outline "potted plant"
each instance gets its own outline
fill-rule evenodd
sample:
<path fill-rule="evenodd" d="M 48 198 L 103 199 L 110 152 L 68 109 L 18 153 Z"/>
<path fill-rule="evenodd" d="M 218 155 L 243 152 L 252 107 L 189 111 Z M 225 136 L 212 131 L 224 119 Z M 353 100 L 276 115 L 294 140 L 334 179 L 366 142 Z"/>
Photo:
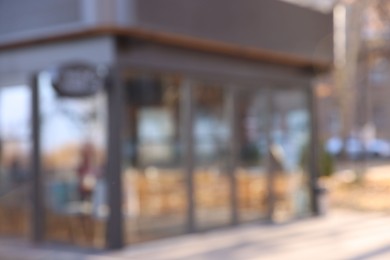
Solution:
<path fill-rule="evenodd" d="M 320 215 L 324 215 L 328 210 L 328 188 L 329 178 L 333 175 L 334 171 L 334 159 L 330 153 L 325 149 L 325 144 L 321 143 L 318 150 L 319 158 L 318 156 L 319 180 L 316 184 L 316 191 L 318 200 L 319 208 L 318 210 Z M 309 145 L 305 145 L 302 150 L 301 157 L 301 168 L 307 167 L 309 160 Z"/>

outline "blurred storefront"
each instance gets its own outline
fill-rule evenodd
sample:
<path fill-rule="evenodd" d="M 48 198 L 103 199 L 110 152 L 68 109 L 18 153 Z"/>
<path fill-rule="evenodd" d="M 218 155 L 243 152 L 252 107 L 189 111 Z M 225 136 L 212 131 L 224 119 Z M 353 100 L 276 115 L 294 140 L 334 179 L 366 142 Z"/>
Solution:
<path fill-rule="evenodd" d="M 0 3 L 0 19 L 7 19 L 8 26 L 0 25 L 0 137 L 1 141 L 0 204 L 0 234 L 31 238 L 36 242 L 46 241 L 67 243 L 80 246 L 118 248 L 124 245 L 175 235 L 255 221 L 283 222 L 317 213 L 316 192 L 316 138 L 315 103 L 312 81 L 319 74 L 328 70 L 331 57 L 331 16 L 277 1 L 200 1 L 103 1 L 42 0 L 29 2 L 27 6 L 19 6 L 15 1 L 7 0 Z"/>

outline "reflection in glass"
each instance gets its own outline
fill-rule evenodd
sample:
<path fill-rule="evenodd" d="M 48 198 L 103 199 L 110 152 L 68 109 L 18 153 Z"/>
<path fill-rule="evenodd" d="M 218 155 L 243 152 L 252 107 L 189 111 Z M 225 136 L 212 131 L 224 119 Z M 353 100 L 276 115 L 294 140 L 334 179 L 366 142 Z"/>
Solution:
<path fill-rule="evenodd" d="M 230 223 L 231 210 L 230 209 L 230 189 L 227 168 L 228 148 L 230 140 L 230 130 L 228 124 L 228 110 L 225 93 L 222 88 L 211 85 L 195 85 L 193 90 L 194 96 L 194 161 L 195 199 L 196 225 L 198 229 L 202 229 L 226 225 Z"/>
<path fill-rule="evenodd" d="M 81 98 L 68 98 L 58 96 L 51 84 L 49 74 L 41 73 L 39 89 L 40 94 L 41 132 L 41 160 L 45 186 L 46 230 L 46 239 L 96 247 L 103 247 L 105 239 L 105 221 L 108 212 L 106 202 L 106 186 L 104 181 L 106 152 L 106 128 L 107 114 L 106 95 L 103 91 L 89 97 Z"/>
<path fill-rule="evenodd" d="M 308 166 L 302 163 L 302 157 L 308 146 L 309 128 L 309 118 L 306 99 L 305 92 L 296 90 L 281 90 L 274 92 L 274 112 L 272 116 L 271 136 L 272 142 L 271 151 L 275 172 L 274 171 L 275 194 L 276 198 L 274 218 L 281 221 L 307 214 L 309 210 L 309 197 L 307 172 Z"/>
<path fill-rule="evenodd" d="M 124 205 L 123 209 L 125 216 L 127 242 L 131 243 L 184 233 L 186 220 L 186 198 L 183 169 L 181 164 L 180 113 L 181 79 L 173 76 L 163 76 L 148 74 L 132 74 L 126 76 L 127 80 L 125 111 L 125 121 L 123 137 L 123 167 Z"/>
<path fill-rule="evenodd" d="M 30 149 L 31 145 L 30 134 L 30 116 L 31 94 L 30 89 L 26 86 L 12 86 L 10 87 L 4 87 L 0 88 L 0 234 L 13 235 L 27 237 L 29 233 L 29 212 L 30 202 L 29 191 L 31 186 L 30 177 Z"/>
<path fill-rule="evenodd" d="M 267 172 L 266 168 L 267 146 L 266 140 L 267 106 L 266 98 L 263 92 L 247 91 L 243 91 L 238 94 L 237 110 L 238 140 L 240 146 L 236 173 L 239 213 L 240 221 L 250 221 L 264 218 L 267 213 Z"/>

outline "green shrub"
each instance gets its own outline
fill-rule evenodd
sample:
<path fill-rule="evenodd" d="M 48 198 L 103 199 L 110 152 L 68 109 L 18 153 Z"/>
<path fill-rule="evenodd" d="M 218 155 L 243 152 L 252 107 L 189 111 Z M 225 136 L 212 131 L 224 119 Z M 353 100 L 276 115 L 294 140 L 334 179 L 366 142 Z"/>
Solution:
<path fill-rule="evenodd" d="M 334 169 L 334 159 L 330 153 L 326 151 L 325 147 L 323 143 L 321 143 L 319 149 L 318 148 L 319 155 L 319 159 L 318 157 L 319 163 L 319 176 L 324 176 L 328 177 L 333 175 Z M 302 148 L 301 159 L 301 167 L 303 168 L 307 167 L 309 158 L 309 145 L 307 144 Z"/>

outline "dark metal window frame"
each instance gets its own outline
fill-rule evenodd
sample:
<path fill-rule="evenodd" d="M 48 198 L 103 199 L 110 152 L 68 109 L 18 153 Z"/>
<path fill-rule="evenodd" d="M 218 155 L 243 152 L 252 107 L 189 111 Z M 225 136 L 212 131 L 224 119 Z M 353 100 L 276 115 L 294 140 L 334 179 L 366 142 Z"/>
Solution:
<path fill-rule="evenodd" d="M 107 83 L 108 105 L 108 134 L 107 138 L 108 146 L 107 176 L 109 216 L 107 220 L 106 245 L 108 249 L 116 249 L 124 246 L 124 223 L 122 211 L 122 149 L 121 144 L 122 122 L 124 110 L 123 88 L 124 88 L 122 75 L 124 71 L 133 70 L 137 73 L 140 69 L 135 66 L 118 65 L 111 67 Z M 182 131 L 181 135 L 184 153 L 183 162 L 183 169 L 186 177 L 187 205 L 187 233 L 198 231 L 195 224 L 195 208 L 193 170 L 194 166 L 193 157 L 194 150 L 193 137 L 193 117 L 194 109 L 193 96 L 194 82 L 200 81 L 202 77 L 195 77 L 182 73 L 189 78 L 185 80 L 181 92 L 181 102 L 182 106 L 181 117 Z M 32 213 L 31 217 L 32 229 L 32 242 L 37 243 L 44 242 L 44 226 L 45 222 L 43 184 L 40 157 L 40 133 L 39 94 L 38 72 L 32 79 L 32 137 L 33 145 L 31 157 L 32 161 L 33 188 L 32 195 Z M 237 83 L 226 84 L 228 108 L 228 123 L 231 128 L 232 141 L 229 145 L 229 153 L 228 172 L 230 187 L 231 226 L 239 223 L 239 217 L 237 195 L 237 184 L 235 172 L 237 161 L 237 151 L 238 145 L 236 120 L 237 116 L 236 111 L 237 95 L 239 88 Z M 300 89 L 305 92 L 308 102 L 307 108 L 310 114 L 310 123 L 309 127 L 310 135 L 310 162 L 308 167 L 311 208 L 312 214 L 318 214 L 317 193 L 318 155 L 317 151 L 318 145 L 318 135 L 316 105 L 313 87 L 309 85 L 302 86 L 300 81 L 289 83 L 287 89 Z M 268 85 L 282 85 L 284 80 L 265 80 L 260 87 L 256 83 L 251 86 L 246 85 L 245 88 L 256 90 L 263 89 L 267 97 L 267 143 L 270 144 L 270 119 L 273 112 L 274 102 L 273 103 L 274 90 L 285 89 L 277 87 L 272 88 Z M 274 206 L 273 175 L 268 173 L 269 211 L 267 215 L 271 218 Z M 268 152 L 266 163 L 268 170 L 271 166 Z M 145 69 L 141 71 L 152 72 L 156 69 Z M 169 70 L 159 70 L 159 72 L 170 73 Z"/>

